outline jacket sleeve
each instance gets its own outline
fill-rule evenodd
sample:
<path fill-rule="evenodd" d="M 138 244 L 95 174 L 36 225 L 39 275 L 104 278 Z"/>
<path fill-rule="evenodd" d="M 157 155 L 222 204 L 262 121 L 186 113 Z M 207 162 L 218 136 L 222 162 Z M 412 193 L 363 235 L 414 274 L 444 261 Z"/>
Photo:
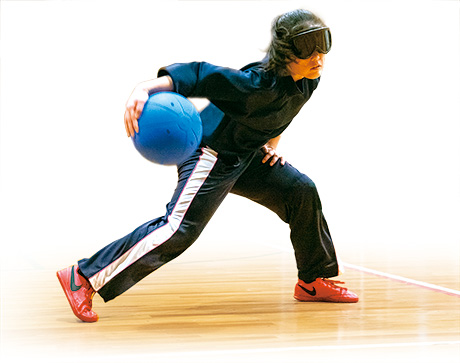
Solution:
<path fill-rule="evenodd" d="M 162 68 L 158 71 L 158 76 L 168 75 L 172 78 L 174 86 L 174 91 L 186 97 L 208 98 L 211 102 L 216 101 L 244 102 L 248 96 L 257 90 L 257 81 L 252 73 L 214 65 L 204 62 L 194 62 L 190 63 L 178 63 Z"/>

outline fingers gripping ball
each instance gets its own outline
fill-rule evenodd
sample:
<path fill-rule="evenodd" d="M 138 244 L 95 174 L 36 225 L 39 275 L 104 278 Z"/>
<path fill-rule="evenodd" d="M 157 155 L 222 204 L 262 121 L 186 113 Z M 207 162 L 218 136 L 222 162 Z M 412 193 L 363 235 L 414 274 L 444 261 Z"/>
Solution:
<path fill-rule="evenodd" d="M 202 126 L 200 117 L 198 112 L 192 103 L 184 97 L 176 93 L 168 92 L 160 92 L 150 96 L 144 107 L 143 111 L 138 121 L 139 125 L 139 132 L 132 138 L 135 147 L 140 154 L 148 160 L 158 164 L 169 165 L 177 165 L 186 159 L 199 146 L 202 136 Z"/>

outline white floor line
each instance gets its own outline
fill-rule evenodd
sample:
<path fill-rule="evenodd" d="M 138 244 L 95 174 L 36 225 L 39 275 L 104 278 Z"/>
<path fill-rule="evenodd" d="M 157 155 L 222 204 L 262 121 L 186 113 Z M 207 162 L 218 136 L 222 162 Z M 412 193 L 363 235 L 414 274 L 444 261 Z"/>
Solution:
<path fill-rule="evenodd" d="M 404 283 L 414 285 L 432 290 L 454 296 L 460 297 L 460 291 L 428 283 L 421 281 L 411 279 L 400 276 L 379 271 L 367 268 L 360 266 L 347 263 L 343 263 L 344 266 L 351 269 L 378 276 L 387 278 L 392 280 L 396 280 Z"/>
<path fill-rule="evenodd" d="M 421 281 L 411 279 L 396 275 L 383 272 L 352 264 L 346 263 L 341 261 L 340 264 L 347 268 L 382 277 L 421 287 L 449 295 L 454 296 L 460 297 L 460 291 L 428 283 Z M 262 244 L 284 252 L 293 252 L 292 248 L 281 246 L 274 244 L 261 242 L 260 244 Z"/>

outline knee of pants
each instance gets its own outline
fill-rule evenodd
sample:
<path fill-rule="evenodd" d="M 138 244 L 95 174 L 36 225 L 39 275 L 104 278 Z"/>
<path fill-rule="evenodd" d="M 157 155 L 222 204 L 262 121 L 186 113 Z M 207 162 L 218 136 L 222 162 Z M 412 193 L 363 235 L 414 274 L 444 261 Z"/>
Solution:
<path fill-rule="evenodd" d="M 291 196 L 290 200 L 292 205 L 297 208 L 306 208 L 310 210 L 321 210 L 322 208 L 321 203 L 317 189 L 316 185 L 311 179 L 306 176 L 304 176 L 294 184 L 291 192 Z"/>
<path fill-rule="evenodd" d="M 193 226 L 181 226 L 174 234 L 171 238 L 165 245 L 165 253 L 173 258 L 178 256 L 194 243 L 201 233 L 201 229 Z"/>

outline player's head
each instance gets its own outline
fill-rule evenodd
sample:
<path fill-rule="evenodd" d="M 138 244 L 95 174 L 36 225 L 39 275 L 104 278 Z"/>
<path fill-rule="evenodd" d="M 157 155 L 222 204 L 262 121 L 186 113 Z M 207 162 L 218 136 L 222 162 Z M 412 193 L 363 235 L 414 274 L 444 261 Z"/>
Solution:
<path fill-rule="evenodd" d="M 300 9 L 285 13 L 275 18 L 272 25 L 272 39 L 267 54 L 267 68 L 275 71 L 280 74 L 288 74 L 287 65 L 298 59 L 307 59 L 316 52 L 325 54 L 330 50 L 331 44 L 331 34 L 329 29 L 321 19 L 310 11 Z"/>

